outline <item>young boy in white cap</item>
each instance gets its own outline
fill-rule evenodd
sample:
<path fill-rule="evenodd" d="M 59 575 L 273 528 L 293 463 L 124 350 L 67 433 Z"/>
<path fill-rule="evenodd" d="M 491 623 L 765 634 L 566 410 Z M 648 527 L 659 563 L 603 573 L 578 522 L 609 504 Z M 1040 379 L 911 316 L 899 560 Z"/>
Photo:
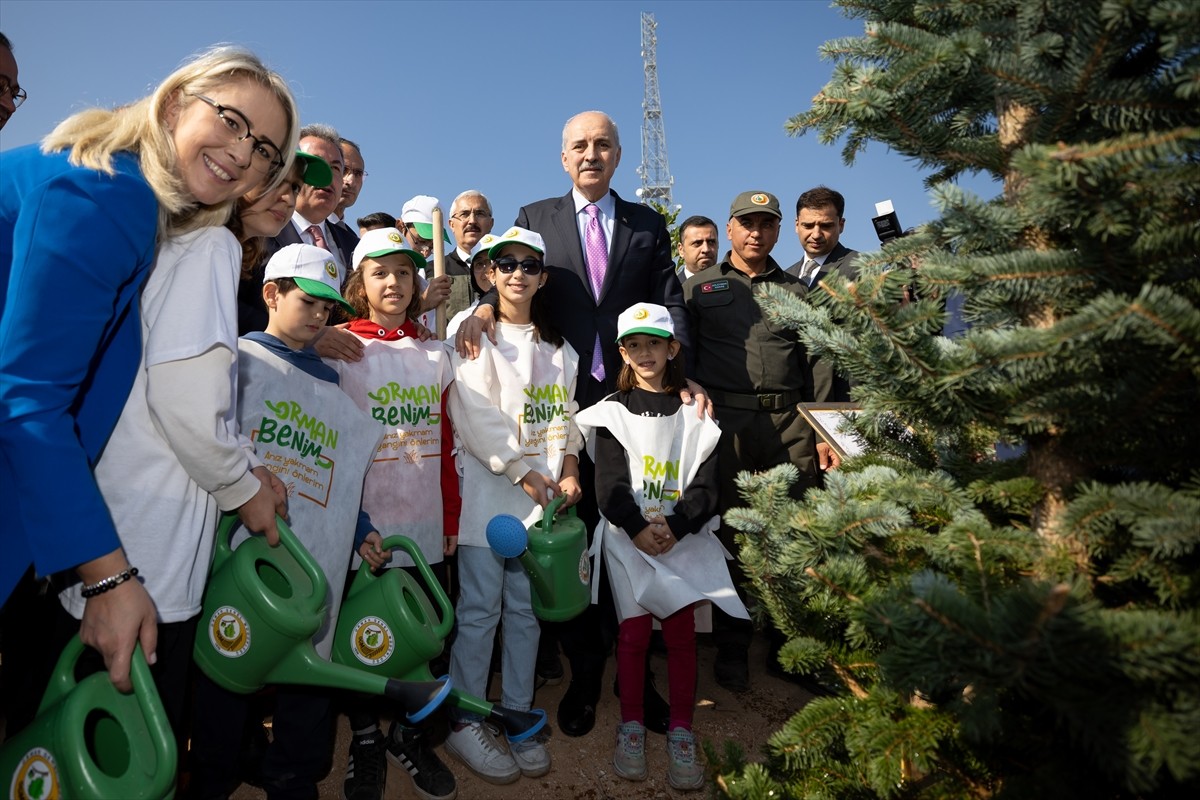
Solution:
<path fill-rule="evenodd" d="M 247 334 L 238 341 L 238 420 L 244 434 L 253 442 L 257 456 L 287 486 L 289 525 L 327 575 L 326 620 L 313 639 L 319 655 L 329 658 L 351 551 L 382 541 L 361 508 L 363 481 L 383 434 L 381 427 L 338 388 L 338 372 L 325 364 L 311 347 L 335 306 L 350 308 L 339 291 L 339 270 L 330 252 L 308 244 L 291 244 L 274 253 L 265 267 L 263 297 L 270 317 L 265 331 Z M 271 740 L 260 770 L 268 796 L 316 796 L 318 783 L 329 770 L 332 747 L 331 695 L 328 691 L 282 685 L 277 688 Z M 197 715 L 193 745 L 206 752 L 204 781 L 207 786 L 235 784 L 241 735 L 249 707 L 247 697 L 230 693 L 205 678 L 197 686 Z M 241 531 L 233 536 L 234 546 L 246 535 Z"/>

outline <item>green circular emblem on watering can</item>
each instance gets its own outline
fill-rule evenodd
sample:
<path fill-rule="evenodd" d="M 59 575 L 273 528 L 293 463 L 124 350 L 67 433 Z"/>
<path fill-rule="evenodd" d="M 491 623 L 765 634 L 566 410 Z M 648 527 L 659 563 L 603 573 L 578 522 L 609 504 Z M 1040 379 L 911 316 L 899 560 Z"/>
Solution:
<path fill-rule="evenodd" d="M 14 773 L 9 796 L 18 800 L 57 800 L 60 796 L 60 786 L 57 766 L 51 752 L 36 746 L 24 755 Z"/>
<path fill-rule="evenodd" d="M 385 662 L 391 657 L 395 649 L 395 637 L 387 623 L 379 617 L 368 616 L 359 620 L 353 627 L 351 633 L 351 650 L 357 659 L 368 666 L 375 666 Z"/>
<path fill-rule="evenodd" d="M 238 609 L 231 606 L 221 606 L 212 614 L 208 627 L 209 638 L 216 651 L 229 658 L 237 658 L 246 653 L 251 644 L 251 632 L 244 616 Z"/>
<path fill-rule="evenodd" d="M 578 566 L 578 574 L 580 582 L 586 586 L 590 583 L 590 553 L 585 549 L 580 555 Z"/>

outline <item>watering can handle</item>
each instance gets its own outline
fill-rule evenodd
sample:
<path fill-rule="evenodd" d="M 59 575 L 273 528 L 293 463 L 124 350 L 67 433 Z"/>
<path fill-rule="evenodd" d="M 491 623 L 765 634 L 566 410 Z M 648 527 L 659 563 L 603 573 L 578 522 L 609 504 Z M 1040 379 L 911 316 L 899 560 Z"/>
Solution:
<path fill-rule="evenodd" d="M 221 516 L 216 533 L 212 562 L 210 566 L 210 575 L 215 574 L 232 554 L 231 541 L 234 532 L 240 524 L 240 519 L 235 512 L 226 512 Z"/>
<path fill-rule="evenodd" d="M 443 641 L 449 634 L 453 626 L 453 607 L 443 589 L 416 543 L 408 537 L 400 535 L 393 535 L 384 539 L 380 545 L 384 550 L 398 547 L 406 552 L 413 561 L 439 608 L 441 619 L 433 631 Z M 358 571 L 354 586 L 354 591 L 358 590 L 360 584 L 366 584 L 376 579 L 373 571 L 365 561 Z"/>
<path fill-rule="evenodd" d="M 39 714 L 60 701 L 78 685 L 75 674 L 78 661 L 86 648 L 78 633 L 69 640 L 61 653 L 38 710 Z M 144 656 L 140 643 L 135 644 L 130 663 L 131 680 L 135 692 L 142 693 L 147 686 L 154 687 L 153 680 Z M 157 699 L 156 691 L 153 698 Z"/>
<path fill-rule="evenodd" d="M 84 650 L 84 645 L 77 633 L 68 642 L 60 655 L 38 710 L 39 715 L 44 711 L 60 701 L 64 697 L 78 684 L 75 678 L 75 669 L 79 658 Z M 140 644 L 135 646 L 135 657 L 131 660 L 135 663 L 140 660 L 145 661 L 141 657 Z"/>
<path fill-rule="evenodd" d="M 551 500 L 546 507 L 543 514 L 542 525 L 542 531 L 547 533 L 551 530 L 553 518 L 567 498 L 565 494 L 560 494 Z M 573 514 L 574 508 L 572 507 L 569 511 Z"/>
<path fill-rule="evenodd" d="M 130 676 L 136 698 L 149 731 L 158 767 L 154 772 L 152 785 L 144 788 L 146 797 L 166 797 L 176 781 L 177 746 L 161 700 L 140 644 L 136 643 L 130 659 Z M 62 652 L 38 710 L 38 716 L 66 697 L 77 685 L 75 674 L 76 664 L 86 648 L 77 633 L 69 641 Z"/>
<path fill-rule="evenodd" d="M 276 525 L 281 545 L 295 558 L 311 581 L 313 586 L 313 597 L 323 604 L 328 586 L 328 583 L 323 571 L 283 519 L 277 515 Z M 242 523 L 236 512 L 226 512 L 220 519 L 216 535 L 213 559 L 209 574 L 214 574 L 232 554 L 231 542 L 233 534 Z"/>

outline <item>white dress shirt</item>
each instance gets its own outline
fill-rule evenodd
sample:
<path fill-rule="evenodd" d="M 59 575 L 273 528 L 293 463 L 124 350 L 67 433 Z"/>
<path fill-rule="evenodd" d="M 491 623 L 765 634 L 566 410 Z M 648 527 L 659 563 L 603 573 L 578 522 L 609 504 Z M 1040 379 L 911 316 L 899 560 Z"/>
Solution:
<path fill-rule="evenodd" d="M 292 223 L 296 228 L 300 238 L 303 243 L 315 245 L 312 235 L 308 230 L 311 226 L 316 225 L 321 229 L 322 236 L 326 243 L 326 247 L 331 253 L 343 279 L 348 275 L 347 264 L 345 264 L 336 242 L 330 231 L 331 226 L 328 220 L 318 222 L 310 222 L 297 211 L 293 213 Z"/>

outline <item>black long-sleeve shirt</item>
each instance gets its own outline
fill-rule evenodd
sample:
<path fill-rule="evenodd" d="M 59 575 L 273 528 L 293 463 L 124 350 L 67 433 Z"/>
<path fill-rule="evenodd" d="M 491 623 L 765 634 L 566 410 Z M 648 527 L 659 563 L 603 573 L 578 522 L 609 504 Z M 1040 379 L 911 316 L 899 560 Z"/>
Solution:
<path fill-rule="evenodd" d="M 609 522 L 623 529 L 632 538 L 642 531 L 648 523 L 635 500 L 626 451 L 607 428 L 600 428 L 596 431 L 595 454 L 595 492 L 600 511 Z M 676 539 L 698 531 L 717 512 L 718 498 L 717 454 L 715 450 L 701 465 L 695 477 L 683 490 L 671 513 L 664 518 Z M 639 416 L 666 417 L 675 414 L 683 404 L 677 393 L 658 393 L 635 389 L 629 392 L 618 392 L 606 399 L 622 404 L 632 413 Z"/>

